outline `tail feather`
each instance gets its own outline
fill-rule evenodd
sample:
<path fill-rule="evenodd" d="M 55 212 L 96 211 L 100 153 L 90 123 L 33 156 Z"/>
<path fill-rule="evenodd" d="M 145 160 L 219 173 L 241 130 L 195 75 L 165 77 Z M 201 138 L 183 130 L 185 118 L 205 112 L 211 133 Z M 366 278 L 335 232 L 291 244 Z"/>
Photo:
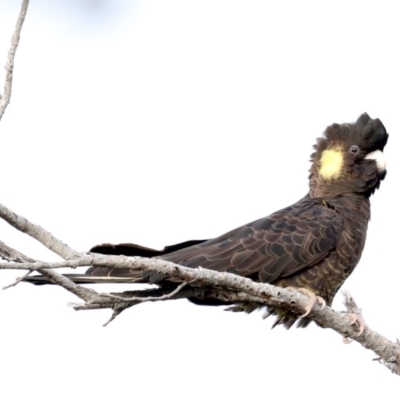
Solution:
<path fill-rule="evenodd" d="M 160 279 L 160 276 L 145 274 L 139 271 L 134 271 L 127 268 L 122 268 L 114 269 L 106 267 L 91 267 L 86 270 L 85 274 L 65 274 L 65 276 L 74 282 L 80 284 L 111 283 L 153 283 Z M 134 244 L 125 243 L 116 245 L 110 244 L 103 244 L 93 247 L 90 252 L 108 255 L 114 255 L 135 256 L 146 257 L 150 258 L 165 255 L 184 248 L 204 242 L 206 240 L 192 240 L 168 246 L 161 250 L 157 250 Z M 25 278 L 24 281 L 37 285 L 54 284 L 49 278 L 41 275 L 33 275 Z"/>
<path fill-rule="evenodd" d="M 117 277 L 103 276 L 92 276 L 84 274 L 62 274 L 67 278 L 78 284 L 85 284 L 108 283 L 136 283 L 147 282 L 149 279 L 145 279 L 141 276 L 124 276 Z M 24 281 L 35 285 L 39 285 L 54 284 L 49 278 L 41 275 L 33 275 L 25 278 Z"/>

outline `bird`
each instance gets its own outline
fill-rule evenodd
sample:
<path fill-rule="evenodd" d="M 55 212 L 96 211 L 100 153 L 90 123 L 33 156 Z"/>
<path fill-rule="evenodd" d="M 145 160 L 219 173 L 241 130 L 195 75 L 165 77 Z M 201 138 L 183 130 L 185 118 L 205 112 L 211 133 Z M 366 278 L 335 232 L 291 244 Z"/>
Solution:
<path fill-rule="evenodd" d="M 379 187 L 386 174 L 386 164 L 383 152 L 388 140 L 388 133 L 380 120 L 371 118 L 365 112 L 353 123 L 335 123 L 327 127 L 322 136 L 317 139 L 311 158 L 311 166 L 309 170 L 309 192 L 295 203 L 272 214 L 239 227 L 213 239 L 205 240 L 191 240 L 156 250 L 134 244 L 104 244 L 93 247 L 90 252 L 115 255 L 154 257 L 192 268 L 202 267 L 220 272 L 228 272 L 249 278 L 256 282 L 269 283 L 277 286 L 301 291 L 310 297 L 310 305 L 313 296 L 322 305 L 330 306 L 337 292 L 358 264 L 364 248 L 370 214 L 370 197 Z M 91 267 L 83 274 L 72 274 L 68 277 L 78 283 L 148 282 L 167 287 L 172 283 L 164 276 L 152 277 L 147 274 L 126 268 L 112 269 L 105 267 Z M 308 316 L 310 308 L 303 316 L 279 307 L 267 306 L 267 315 L 276 315 L 275 326 L 280 324 L 289 329 L 297 320 L 297 326 L 306 327 L 313 320 Z M 253 312 L 260 304 L 246 303 L 235 303 L 229 309 L 233 311 Z M 193 303 L 201 305 L 227 305 L 223 301 L 213 298 L 189 298 Z M 28 276 L 25 281 L 36 284 L 52 283 L 45 276 Z"/>

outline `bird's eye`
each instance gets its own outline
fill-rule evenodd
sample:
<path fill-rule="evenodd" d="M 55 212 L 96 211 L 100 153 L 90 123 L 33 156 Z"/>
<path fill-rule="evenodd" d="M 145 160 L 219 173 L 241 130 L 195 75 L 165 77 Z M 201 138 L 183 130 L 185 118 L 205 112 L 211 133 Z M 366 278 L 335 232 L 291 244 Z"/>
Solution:
<path fill-rule="evenodd" d="M 352 145 L 349 150 L 352 154 L 358 154 L 360 152 L 360 148 L 356 145 Z"/>

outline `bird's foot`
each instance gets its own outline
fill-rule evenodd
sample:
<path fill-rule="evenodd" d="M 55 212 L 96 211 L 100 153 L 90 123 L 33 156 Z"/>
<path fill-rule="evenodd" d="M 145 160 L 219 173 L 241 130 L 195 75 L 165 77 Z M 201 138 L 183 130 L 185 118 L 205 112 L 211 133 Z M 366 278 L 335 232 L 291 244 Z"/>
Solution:
<path fill-rule="evenodd" d="M 287 287 L 286 289 L 295 290 L 305 295 L 309 298 L 310 301 L 308 305 L 305 309 L 305 313 L 300 316 L 300 318 L 302 318 L 306 317 L 311 313 L 314 308 L 314 307 L 317 302 L 320 306 L 319 310 L 323 310 L 326 306 L 326 301 L 321 297 L 316 295 L 308 289 L 304 288 Z"/>
<path fill-rule="evenodd" d="M 351 326 L 356 325 L 358 325 L 358 332 L 356 336 L 354 337 L 358 337 L 363 334 L 366 328 L 366 324 L 363 318 L 359 315 L 355 313 L 346 313 L 350 320 L 350 324 Z M 352 340 L 348 337 L 343 337 L 343 341 L 346 345 L 347 344 L 351 343 Z"/>

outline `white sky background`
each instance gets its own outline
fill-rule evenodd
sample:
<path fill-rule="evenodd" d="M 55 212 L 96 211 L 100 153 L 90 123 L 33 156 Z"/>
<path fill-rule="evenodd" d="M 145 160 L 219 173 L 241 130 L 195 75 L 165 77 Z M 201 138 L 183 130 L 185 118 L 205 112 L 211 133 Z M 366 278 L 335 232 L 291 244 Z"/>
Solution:
<path fill-rule="evenodd" d="M 372 216 L 364 258 L 344 286 L 355 296 L 369 325 L 393 340 L 400 335 L 398 284 L 399 278 L 397 228 L 400 222 L 397 190 L 400 165 L 395 149 L 399 149 L 400 31 L 396 1 L 355 2 L 181 1 L 41 1 L 31 1 L 16 58 L 12 100 L 0 125 L 1 202 L 46 229 L 77 250 L 85 250 L 101 242 L 132 242 L 157 248 L 189 239 L 211 238 L 290 204 L 306 194 L 309 159 L 314 141 L 331 122 L 352 122 L 364 111 L 382 120 L 391 136 L 387 148 L 388 176 L 372 200 Z M 75 312 L 66 305 L 77 298 L 57 287 L 36 287 L 24 284 L 0 293 L 0 399 L 108 398 L 173 399 L 264 398 L 298 396 L 297 398 L 387 398 L 398 393 L 399 378 L 371 359 L 375 356 L 356 343 L 344 345 L 337 333 L 312 326 L 305 330 L 270 329 L 273 320 L 262 320 L 260 312 L 250 316 L 224 312 L 222 308 L 197 307 L 184 301 L 140 305 L 125 312 L 106 328 L 101 328 L 111 311 Z M 0 7 L 0 65 L 4 65 L 21 2 L 2 0 Z M 0 220 L 0 239 L 31 256 L 50 261 L 58 258 Z M 0 287 L 10 283 L 17 274 L 0 271 Z M 340 293 L 333 304 L 335 309 L 343 309 Z"/>

